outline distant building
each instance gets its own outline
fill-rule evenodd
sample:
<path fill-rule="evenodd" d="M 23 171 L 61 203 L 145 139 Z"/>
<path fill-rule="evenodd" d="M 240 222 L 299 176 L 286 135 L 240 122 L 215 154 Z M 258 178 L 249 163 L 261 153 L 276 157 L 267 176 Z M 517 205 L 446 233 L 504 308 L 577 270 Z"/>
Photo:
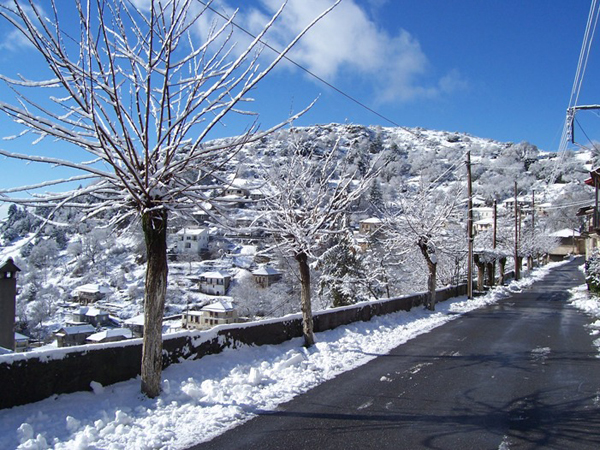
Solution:
<path fill-rule="evenodd" d="M 252 272 L 253 277 L 255 282 L 262 287 L 266 288 L 280 280 L 282 276 L 280 272 L 273 268 L 268 266 L 264 266 Z"/>
<path fill-rule="evenodd" d="M 207 228 L 184 228 L 178 231 L 175 236 L 175 247 L 178 254 L 190 254 L 197 255 L 208 250 L 209 238 L 209 234 Z"/>
<path fill-rule="evenodd" d="M 198 311 L 189 311 L 183 314 L 182 319 L 182 328 L 205 330 L 217 325 L 236 323 L 238 322 L 238 314 L 231 301 L 220 300 L 207 306 Z"/>
<path fill-rule="evenodd" d="M 94 307 L 82 306 L 72 314 L 72 321 L 73 325 L 90 324 L 96 327 L 102 326 L 106 325 L 109 321 L 109 312 Z"/>
<path fill-rule="evenodd" d="M 360 221 L 359 226 L 359 232 L 362 234 L 372 234 L 378 232 L 381 228 L 383 224 L 382 220 L 378 218 L 369 218 Z"/>
<path fill-rule="evenodd" d="M 29 347 L 30 342 L 29 337 L 15 332 L 15 352 L 22 352 L 26 351 Z"/>
<path fill-rule="evenodd" d="M 131 330 L 127 328 L 117 328 L 115 329 L 110 329 L 106 330 L 90 335 L 86 340 L 87 343 L 100 343 L 115 342 L 130 339 L 134 336 Z"/>
<path fill-rule="evenodd" d="M 72 298 L 76 301 L 83 305 L 86 305 L 90 303 L 94 303 L 99 300 L 106 298 L 111 292 L 111 290 L 108 286 L 99 284 L 87 284 L 78 287 L 72 291 Z"/>
<path fill-rule="evenodd" d="M 493 219 L 489 218 L 484 218 L 486 219 L 481 219 L 474 222 L 474 225 L 473 223 L 475 233 L 479 233 L 492 229 L 493 225 Z"/>
<path fill-rule="evenodd" d="M 206 272 L 200 275 L 200 291 L 206 294 L 215 295 L 225 295 L 229 287 L 231 280 L 231 276 L 227 274 L 222 273 L 218 271 L 213 272 Z"/>
<path fill-rule="evenodd" d="M 93 326 L 88 324 L 89 325 L 81 325 L 68 327 L 64 327 L 55 333 L 56 338 L 58 347 L 65 347 L 77 345 L 81 345 L 85 344 L 87 338 L 96 332 L 96 330 Z"/>
<path fill-rule="evenodd" d="M 143 337 L 144 325 L 144 314 L 139 314 L 139 315 L 132 317 L 128 319 L 123 322 L 124 326 L 131 330 L 134 336 L 139 337 Z"/>
<path fill-rule="evenodd" d="M 583 239 L 578 231 L 570 229 L 563 229 L 550 234 L 550 236 L 558 239 L 558 243 L 559 245 L 548 252 L 549 259 L 552 261 L 558 261 L 562 260 L 569 255 L 578 255 L 585 254 L 585 240 Z"/>

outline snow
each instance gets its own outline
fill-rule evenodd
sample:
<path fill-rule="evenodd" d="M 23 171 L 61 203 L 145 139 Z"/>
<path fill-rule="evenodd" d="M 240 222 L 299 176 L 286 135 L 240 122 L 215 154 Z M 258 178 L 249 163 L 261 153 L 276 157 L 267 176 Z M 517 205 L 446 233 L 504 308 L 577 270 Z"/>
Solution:
<path fill-rule="evenodd" d="M 470 300 L 463 297 L 438 304 L 435 313 L 421 308 L 377 317 L 368 322 L 359 322 L 317 334 L 315 347 L 304 349 L 300 337 L 279 345 L 225 349 L 222 353 L 170 366 L 163 372 L 162 393 L 157 399 L 143 398 L 139 392 L 139 379 L 107 386 L 92 382 L 92 391 L 56 396 L 37 403 L 0 410 L 0 448 L 39 449 L 49 448 L 64 449 L 108 448 L 115 449 L 180 449 L 208 440 L 252 418 L 256 410 L 268 411 L 327 380 L 366 363 L 415 337 L 457 318 L 460 314 L 490 304 L 521 290 L 545 276 L 551 268 L 561 262 L 538 269 L 529 277 L 494 290 L 486 295 Z"/>
<path fill-rule="evenodd" d="M 268 266 L 264 266 L 259 268 L 253 272 L 251 273 L 254 275 L 261 276 L 280 275 L 280 272 L 273 268 Z"/>
<path fill-rule="evenodd" d="M 87 340 L 92 342 L 97 341 L 99 342 L 103 340 L 108 338 L 121 337 L 124 339 L 130 339 L 134 337 L 130 329 L 122 328 L 117 328 L 115 329 L 110 329 L 99 332 L 92 335 L 87 338 Z"/>
<path fill-rule="evenodd" d="M 552 233 L 549 235 L 552 237 L 566 238 L 573 237 L 579 237 L 580 233 L 576 230 L 571 229 L 569 228 L 565 228 Z"/>
<path fill-rule="evenodd" d="M 224 312 L 235 310 L 234 309 L 232 302 L 223 300 L 219 300 L 209 305 L 203 307 L 201 311 Z"/>

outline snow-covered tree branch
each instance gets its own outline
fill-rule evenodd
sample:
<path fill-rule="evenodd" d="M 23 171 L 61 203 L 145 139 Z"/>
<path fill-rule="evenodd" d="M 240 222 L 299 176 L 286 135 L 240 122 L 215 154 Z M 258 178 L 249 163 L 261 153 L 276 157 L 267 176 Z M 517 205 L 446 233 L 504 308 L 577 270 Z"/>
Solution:
<path fill-rule="evenodd" d="M 208 146 L 204 142 L 209 133 L 230 113 L 243 112 L 240 105 L 249 100 L 248 94 L 273 68 L 308 30 L 335 5 L 325 11 L 312 22 L 261 70 L 258 64 L 262 39 L 283 11 L 285 2 L 247 47 L 234 55 L 231 28 L 235 15 L 202 38 L 194 33 L 194 26 L 206 12 L 206 6 L 195 0 L 148 0 L 146 10 L 127 0 L 76 0 L 67 3 L 51 1 L 40 6 L 32 0 L 14 0 L 0 5 L 0 17 L 12 25 L 46 63 L 49 71 L 42 79 L 39 74 L 12 78 L 4 75 L 0 77 L 15 93 L 15 101 L 0 100 L 0 109 L 25 129 L 19 138 L 34 134 L 34 144 L 41 145 L 46 137 L 68 144 L 71 148 L 59 157 L 53 155 L 17 154 L 2 149 L 3 156 L 72 169 L 79 173 L 77 180 L 88 180 L 87 185 L 64 194 L 37 194 L 13 199 L 12 194 L 29 191 L 30 185 L 0 192 L 0 200 L 32 205 L 81 206 L 91 215 L 109 209 L 121 211 L 116 220 L 135 215 L 140 218 L 145 236 L 148 256 L 146 280 L 144 348 L 142 366 L 142 389 L 150 398 L 159 394 L 162 363 L 162 321 L 167 277 L 166 236 L 168 217 L 174 211 L 191 207 L 198 202 L 210 202 L 204 185 L 200 181 L 223 166 L 242 145 L 255 140 L 293 120 L 297 115 L 266 131 L 259 131 L 256 122 L 250 123 L 245 133 L 225 145 Z M 70 180 L 66 178 L 40 183 L 37 187 L 65 184 Z M 189 171 L 199 174 L 190 178 Z"/>

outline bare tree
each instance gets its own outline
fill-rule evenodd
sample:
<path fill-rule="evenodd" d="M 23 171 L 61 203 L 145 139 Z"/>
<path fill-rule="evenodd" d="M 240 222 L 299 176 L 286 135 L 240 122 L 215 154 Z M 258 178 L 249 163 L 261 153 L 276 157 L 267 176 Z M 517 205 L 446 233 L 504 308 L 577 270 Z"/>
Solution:
<path fill-rule="evenodd" d="M 265 223 L 260 228 L 274 236 L 278 247 L 284 254 L 291 256 L 297 260 L 301 284 L 301 307 L 303 322 L 303 335 L 306 348 L 312 346 L 314 342 L 311 295 L 311 274 L 309 260 L 316 259 L 330 236 L 345 231 L 344 219 L 350 208 L 370 186 L 378 171 L 370 167 L 364 175 L 360 175 L 356 169 L 350 171 L 343 158 L 343 153 L 337 145 L 329 149 L 308 149 L 299 142 L 292 142 L 289 157 L 281 165 L 268 168 L 265 174 L 265 182 L 269 191 L 265 204 L 265 213 L 258 221 Z"/>
<path fill-rule="evenodd" d="M 32 0 L 15 0 L 0 5 L 0 17 L 9 22 L 46 62 L 51 74 L 44 80 L 2 78 L 18 96 L 15 105 L 0 101 L 0 109 L 36 136 L 36 143 L 47 136 L 73 146 L 78 152 L 56 156 L 38 156 L 32 152 L 21 154 L 0 150 L 0 155 L 73 169 L 79 174 L 67 179 L 58 179 L 1 191 L 0 198 L 5 201 L 36 206 L 80 206 L 86 210 L 88 218 L 109 210 L 119 210 L 115 221 L 123 221 L 135 216 L 141 220 L 147 251 L 144 339 L 141 375 L 143 392 L 152 398 L 159 394 L 162 365 L 162 321 L 167 282 L 167 221 L 174 210 L 185 211 L 208 199 L 208 185 L 200 181 L 227 162 L 242 144 L 258 139 L 289 121 L 260 133 L 254 121 L 243 135 L 215 145 L 205 144 L 208 134 L 230 113 L 251 113 L 239 109 L 248 99 L 248 93 L 263 79 L 315 22 L 332 9 L 337 3 L 320 15 L 263 69 L 259 70 L 258 60 L 264 36 L 283 11 L 285 3 L 244 50 L 235 49 L 232 39 L 234 15 L 222 24 L 214 23 L 208 35 L 201 39 L 193 33 L 210 6 L 197 0 L 148 0 L 141 9 L 131 0 L 75 0 L 67 4 L 51 1 L 49 15 Z M 32 197 L 14 198 L 13 194 L 77 181 L 87 183 L 80 188 L 59 194 L 39 194 Z M 62 25 L 73 21 L 75 15 L 79 25 L 77 32 Z M 44 92 L 48 95 L 46 101 L 39 98 Z"/>
<path fill-rule="evenodd" d="M 426 307 L 431 310 L 435 310 L 438 265 L 444 246 L 454 241 L 454 236 L 450 233 L 451 229 L 448 225 L 452 220 L 459 194 L 456 190 L 440 193 L 429 187 L 421 186 L 414 195 L 407 195 L 386 208 L 384 220 L 386 232 L 392 241 L 395 247 L 404 249 L 417 248 L 422 256 L 428 270 L 427 282 L 428 296 Z"/>

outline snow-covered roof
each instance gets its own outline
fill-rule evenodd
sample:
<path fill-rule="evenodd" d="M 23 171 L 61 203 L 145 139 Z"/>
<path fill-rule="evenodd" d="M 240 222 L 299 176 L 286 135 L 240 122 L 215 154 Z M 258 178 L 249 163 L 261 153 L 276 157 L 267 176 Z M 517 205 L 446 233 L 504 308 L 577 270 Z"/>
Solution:
<path fill-rule="evenodd" d="M 203 307 L 200 311 L 204 311 L 223 312 L 235 310 L 233 305 L 232 302 L 221 300 L 219 301 L 218 301 Z"/>
<path fill-rule="evenodd" d="M 98 293 L 107 294 L 111 292 L 111 290 L 108 286 L 99 284 L 86 284 L 78 287 L 73 290 L 73 294 L 80 293 Z"/>
<path fill-rule="evenodd" d="M 253 275 L 264 276 L 274 275 L 278 275 L 281 273 L 280 272 L 273 268 L 268 266 L 264 267 L 262 267 L 252 272 Z"/>
<path fill-rule="evenodd" d="M 89 325 L 81 325 L 66 327 L 61 328 L 56 334 L 59 335 L 70 335 L 88 333 L 92 333 L 96 330 L 93 326 L 88 324 Z"/>
<path fill-rule="evenodd" d="M 372 217 L 374 218 L 370 218 L 366 219 L 360 221 L 360 223 L 378 224 L 382 224 L 382 220 L 378 218 Z"/>
<path fill-rule="evenodd" d="M 198 236 L 208 232 L 206 228 L 184 228 L 176 232 L 177 235 L 183 235 Z"/>
<path fill-rule="evenodd" d="M 139 314 L 139 315 L 131 317 L 131 318 L 124 321 L 124 324 L 131 325 L 144 325 L 144 314 Z"/>
<path fill-rule="evenodd" d="M 110 314 L 108 312 L 95 307 L 82 306 L 75 311 L 75 314 L 88 316 L 89 317 L 96 317 L 102 315 L 106 315 Z"/>
<path fill-rule="evenodd" d="M 3 347 L 0 347 L 0 355 L 9 354 L 15 353 L 11 350 Z"/>
<path fill-rule="evenodd" d="M 579 237 L 580 233 L 577 231 L 572 229 L 566 228 L 565 229 L 559 230 L 550 234 L 551 237 Z"/>
<path fill-rule="evenodd" d="M 130 339 L 134 336 L 131 330 L 126 328 L 118 328 L 114 329 L 110 329 L 106 330 L 93 334 L 86 339 L 90 341 L 95 341 L 99 342 L 105 339 L 115 337 L 122 337 L 126 339 Z"/>
<path fill-rule="evenodd" d="M 16 332 L 14 333 L 15 341 L 29 341 L 29 337 L 26 336 Z"/>
<path fill-rule="evenodd" d="M 226 278 L 230 278 L 230 275 L 221 273 L 222 272 L 216 271 L 212 271 L 210 272 L 205 272 L 201 274 L 201 277 L 208 278 L 213 278 L 211 279 L 219 278 L 217 279 Z"/>
<path fill-rule="evenodd" d="M 493 218 L 486 218 L 484 219 L 479 220 L 475 222 L 474 223 L 474 224 L 479 225 L 492 225 L 493 223 Z"/>

